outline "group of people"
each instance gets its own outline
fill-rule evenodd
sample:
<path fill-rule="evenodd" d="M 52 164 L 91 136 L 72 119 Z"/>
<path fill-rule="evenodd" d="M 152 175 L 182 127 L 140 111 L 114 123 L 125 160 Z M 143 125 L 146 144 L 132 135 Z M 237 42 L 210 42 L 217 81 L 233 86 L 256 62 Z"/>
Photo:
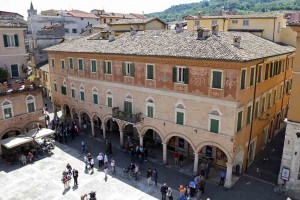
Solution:
<path fill-rule="evenodd" d="M 23 166 L 25 166 L 27 163 L 28 160 L 30 164 L 31 162 L 32 164 L 33 159 L 33 155 L 31 151 L 29 151 L 27 157 L 25 154 L 21 154 L 20 158 L 20 162 L 21 161 Z"/>
<path fill-rule="evenodd" d="M 72 169 L 71 165 L 68 163 L 65 170 L 64 170 L 62 174 L 62 178 L 61 181 L 62 181 L 64 185 L 64 189 L 70 189 L 70 182 L 73 176 L 74 182 L 74 187 L 77 186 L 78 186 L 78 178 L 79 174 L 78 170 L 74 169 Z"/>
<path fill-rule="evenodd" d="M 204 193 L 206 181 L 205 174 L 201 171 L 196 177 L 187 184 L 184 186 L 185 185 L 180 185 L 179 189 L 180 195 L 180 200 L 184 200 L 189 199 L 196 196 L 198 200 L 199 198 L 200 200 L 201 195 Z"/>
<path fill-rule="evenodd" d="M 175 165 L 179 165 L 181 168 L 183 164 L 183 156 L 182 152 L 175 151 L 173 156 L 174 158 Z"/>
<path fill-rule="evenodd" d="M 87 153 L 84 157 L 85 166 L 85 170 L 87 171 L 91 171 L 92 175 L 94 172 L 94 160 L 91 154 L 89 153 Z"/>
<path fill-rule="evenodd" d="M 74 121 L 70 124 L 65 120 L 60 119 L 59 117 L 55 116 L 53 120 L 49 123 L 49 128 L 50 128 L 55 131 L 54 137 L 55 135 L 55 140 L 61 143 L 65 142 L 66 143 L 70 142 L 70 141 L 75 139 L 79 134 L 80 130 L 79 126 L 77 125 L 75 121 Z"/>
<path fill-rule="evenodd" d="M 172 189 L 170 187 L 169 188 L 165 182 L 161 187 L 161 191 L 162 197 L 161 199 L 163 200 L 167 200 L 166 198 L 168 197 L 168 200 L 174 200 L 173 199 Z"/>
<path fill-rule="evenodd" d="M 124 145 L 125 150 L 125 154 L 130 156 L 131 163 L 132 162 L 138 162 L 140 165 L 143 164 L 143 161 L 147 161 L 148 157 L 148 151 L 147 147 L 144 147 L 132 142 L 130 137 L 128 135 L 127 141 L 125 143 L 125 147 Z"/>

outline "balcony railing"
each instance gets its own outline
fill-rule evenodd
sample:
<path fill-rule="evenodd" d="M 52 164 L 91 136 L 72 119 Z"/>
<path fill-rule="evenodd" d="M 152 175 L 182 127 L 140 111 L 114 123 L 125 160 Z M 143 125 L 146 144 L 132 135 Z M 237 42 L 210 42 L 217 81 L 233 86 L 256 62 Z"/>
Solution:
<path fill-rule="evenodd" d="M 0 96 L 10 95 L 11 94 L 23 92 L 31 90 L 43 89 L 42 88 L 40 85 L 32 84 L 30 81 L 26 80 L 20 80 L 22 81 L 17 80 L 10 82 L 6 82 L 2 84 L 0 82 Z"/>
<path fill-rule="evenodd" d="M 114 118 L 118 119 L 123 120 L 130 123 L 135 124 L 140 122 L 142 118 L 141 119 L 142 113 L 134 113 L 136 114 L 128 113 L 124 112 L 126 111 L 122 111 L 118 108 L 120 107 L 114 107 L 112 110 L 112 114 L 113 118 Z"/>

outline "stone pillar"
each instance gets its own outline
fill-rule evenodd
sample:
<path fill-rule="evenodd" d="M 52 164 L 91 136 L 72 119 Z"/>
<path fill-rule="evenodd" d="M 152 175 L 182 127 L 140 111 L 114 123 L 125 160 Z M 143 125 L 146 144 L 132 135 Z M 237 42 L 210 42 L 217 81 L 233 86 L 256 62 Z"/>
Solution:
<path fill-rule="evenodd" d="M 103 139 L 105 140 L 106 138 L 106 127 L 105 123 L 102 123 Z"/>
<path fill-rule="evenodd" d="M 199 157 L 199 153 L 194 153 L 195 157 L 194 155 L 194 171 L 193 169 L 194 174 L 197 174 L 198 172 L 198 167 Z"/>
<path fill-rule="evenodd" d="M 94 126 L 95 126 L 93 121 L 92 119 L 91 124 L 92 136 L 95 137 L 95 131 L 94 128 L 95 130 Z"/>
<path fill-rule="evenodd" d="M 71 116 L 71 120 L 73 123 L 74 117 L 74 116 L 73 112 L 70 112 Z"/>
<path fill-rule="evenodd" d="M 162 143 L 163 147 L 163 162 L 165 166 L 167 163 L 167 144 L 166 143 Z"/>
<path fill-rule="evenodd" d="M 224 187 L 228 188 L 229 190 L 233 184 L 232 181 L 232 172 L 233 164 L 229 163 L 226 163 L 227 167 L 226 176 L 225 183 Z"/>
<path fill-rule="evenodd" d="M 140 145 L 141 146 L 143 146 L 143 136 L 139 135 Z"/>
<path fill-rule="evenodd" d="M 80 123 L 82 123 L 81 116 L 78 117 L 79 125 L 77 125 L 81 128 L 82 128 L 82 124 Z"/>
<path fill-rule="evenodd" d="M 119 130 L 120 134 L 120 146 L 123 147 L 123 144 L 124 132 L 123 130 Z"/>

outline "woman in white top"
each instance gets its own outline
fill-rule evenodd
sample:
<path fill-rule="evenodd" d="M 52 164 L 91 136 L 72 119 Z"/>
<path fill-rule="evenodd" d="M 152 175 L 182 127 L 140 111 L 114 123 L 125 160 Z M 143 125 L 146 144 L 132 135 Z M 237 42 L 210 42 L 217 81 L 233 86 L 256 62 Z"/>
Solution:
<path fill-rule="evenodd" d="M 115 161 L 113 157 L 111 160 L 111 166 L 113 175 L 115 172 Z"/>

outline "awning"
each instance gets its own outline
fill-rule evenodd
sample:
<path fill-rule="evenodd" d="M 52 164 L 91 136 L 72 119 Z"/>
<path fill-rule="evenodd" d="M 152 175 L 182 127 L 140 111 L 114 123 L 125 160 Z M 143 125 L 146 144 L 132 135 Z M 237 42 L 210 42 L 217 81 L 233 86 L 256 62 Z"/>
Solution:
<path fill-rule="evenodd" d="M 37 129 L 34 129 L 30 130 L 27 134 L 26 132 L 26 136 L 36 139 L 44 137 L 51 135 L 55 133 L 54 131 L 50 129 L 42 128 L 42 130 L 41 128 L 38 132 Z"/>
<path fill-rule="evenodd" d="M 24 135 L 19 135 L 17 136 L 8 138 L 1 140 L 1 144 L 7 148 L 10 149 L 23 144 L 28 143 L 34 140 L 30 137 L 28 137 Z"/>

